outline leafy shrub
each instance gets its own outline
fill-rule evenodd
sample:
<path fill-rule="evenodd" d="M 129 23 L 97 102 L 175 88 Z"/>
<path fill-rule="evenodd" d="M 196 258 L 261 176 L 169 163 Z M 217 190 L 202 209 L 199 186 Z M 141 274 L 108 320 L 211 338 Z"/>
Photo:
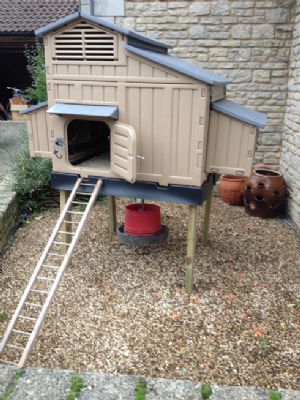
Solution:
<path fill-rule="evenodd" d="M 19 204 L 22 211 L 30 212 L 39 210 L 49 202 L 50 188 L 50 176 L 52 169 L 52 164 L 51 160 L 39 158 L 30 158 L 28 142 L 25 142 L 23 146 L 19 152 L 12 156 L 13 165 L 12 170 L 14 177 L 14 189 L 18 195 L 19 199 Z"/>
<path fill-rule="evenodd" d="M 25 93 L 30 99 L 34 99 L 40 102 L 47 100 L 46 78 L 44 49 L 43 45 L 38 43 L 35 47 L 28 48 L 25 52 L 25 54 L 27 61 L 27 68 L 29 72 L 32 79 L 32 86 L 26 89 Z"/>

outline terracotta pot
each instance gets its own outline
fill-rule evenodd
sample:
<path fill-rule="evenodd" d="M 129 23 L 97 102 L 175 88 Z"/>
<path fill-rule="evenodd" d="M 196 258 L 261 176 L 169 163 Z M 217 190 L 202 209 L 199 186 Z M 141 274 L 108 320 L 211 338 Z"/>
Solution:
<path fill-rule="evenodd" d="M 220 182 L 220 191 L 222 200 L 229 205 L 233 205 L 238 206 L 243 204 L 243 192 L 245 185 L 246 177 L 226 174 L 221 177 Z"/>
<path fill-rule="evenodd" d="M 268 169 L 255 169 L 250 177 L 246 182 L 243 194 L 244 199 L 244 203 L 246 210 L 250 215 L 257 216 L 264 218 L 268 218 L 275 217 L 278 213 L 285 199 L 287 188 L 284 179 L 280 173 L 276 171 Z"/>

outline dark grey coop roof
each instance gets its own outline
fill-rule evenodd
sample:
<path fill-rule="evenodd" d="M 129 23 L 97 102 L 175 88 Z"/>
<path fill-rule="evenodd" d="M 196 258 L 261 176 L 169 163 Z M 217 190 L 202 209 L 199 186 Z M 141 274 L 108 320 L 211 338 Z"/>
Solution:
<path fill-rule="evenodd" d="M 67 15 L 79 10 L 79 6 L 80 0 L 4 0 L 0 0 L 0 33 L 28 33 L 33 32 L 36 28 L 40 27 Z"/>
<path fill-rule="evenodd" d="M 98 105 L 93 105 L 73 104 L 61 103 L 57 103 L 50 108 L 47 112 L 51 114 L 64 115 L 74 116 L 89 117 L 109 117 L 113 119 L 118 119 L 118 106 Z"/>
<path fill-rule="evenodd" d="M 124 46 L 128 51 L 132 52 L 149 60 L 157 63 L 181 73 L 196 79 L 207 83 L 211 85 L 217 85 L 219 84 L 224 85 L 232 81 L 222 76 L 208 70 L 201 68 L 182 59 L 171 56 L 167 54 L 163 54 L 151 51 L 145 50 L 128 45 Z"/>
<path fill-rule="evenodd" d="M 38 29 L 34 32 L 38 36 L 42 36 L 52 31 L 60 28 L 78 19 L 78 18 L 82 18 L 93 23 L 95 23 L 112 30 L 128 36 L 130 43 L 130 39 L 138 44 L 139 42 L 157 47 L 165 50 L 170 47 L 163 43 L 135 32 L 126 28 L 103 19 L 96 17 L 80 12 L 76 12 L 63 18 L 61 18 L 56 21 Z"/>
<path fill-rule="evenodd" d="M 252 110 L 226 99 L 224 99 L 211 103 L 212 110 L 213 109 L 229 116 L 235 118 L 239 120 L 258 127 L 259 128 L 264 128 L 267 122 L 265 114 L 263 113 Z"/>
<path fill-rule="evenodd" d="M 76 12 L 71 15 L 60 19 L 53 23 L 51 23 L 44 27 L 40 28 L 35 31 L 36 35 L 41 36 L 67 25 L 72 22 L 80 18 L 81 18 L 125 35 L 128 37 L 128 43 L 125 47 L 128 51 L 132 52 L 145 58 L 201 81 L 205 82 L 211 85 L 224 85 L 230 82 L 227 78 L 210 71 L 202 68 L 178 58 L 170 56 L 167 53 L 168 45 L 151 38 L 145 36 L 128 29 L 99 18 L 80 12 Z"/>
<path fill-rule="evenodd" d="M 19 111 L 19 114 L 23 115 L 29 113 L 33 112 L 47 106 L 48 105 L 48 101 L 44 101 L 44 102 L 39 103 L 36 105 L 34 105 L 25 109 Z"/>

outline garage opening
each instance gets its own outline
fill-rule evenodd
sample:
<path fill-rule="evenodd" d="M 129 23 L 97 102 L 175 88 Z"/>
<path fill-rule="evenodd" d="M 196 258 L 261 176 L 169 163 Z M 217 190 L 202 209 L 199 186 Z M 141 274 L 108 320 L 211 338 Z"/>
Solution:
<path fill-rule="evenodd" d="M 69 162 L 73 165 L 79 166 L 83 168 L 95 168 L 103 170 L 110 170 L 110 128 L 105 122 L 99 121 L 92 121 L 76 119 L 70 122 L 67 128 L 68 152 Z"/>

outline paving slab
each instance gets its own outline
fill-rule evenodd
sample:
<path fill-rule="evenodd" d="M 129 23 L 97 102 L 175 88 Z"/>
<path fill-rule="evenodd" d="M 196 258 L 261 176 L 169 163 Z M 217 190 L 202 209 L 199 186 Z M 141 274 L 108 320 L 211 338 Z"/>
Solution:
<path fill-rule="evenodd" d="M 12 155 L 22 148 L 27 134 L 26 122 L 6 121 L 1 121 L 0 124 L 0 182 L 11 187 L 12 183 L 11 171 L 12 161 Z"/>
<path fill-rule="evenodd" d="M 10 396 L 10 400 L 64 400 L 69 393 L 71 377 L 79 374 L 73 371 L 27 368 L 24 375 L 20 378 Z M 135 390 L 139 377 L 126 375 L 97 373 L 87 372 L 80 374 L 84 380 L 86 386 L 79 395 L 78 400 L 135 400 Z M 184 380 L 175 380 L 159 378 L 145 378 L 147 385 L 147 391 L 146 400 L 201 400 L 200 391 L 201 383 Z M 212 385 L 213 393 L 209 400 L 269 400 L 268 390 L 249 387 L 243 387 L 216 385 Z M 7 367 L 0 366 L 0 395 L 5 392 L 5 388 L 11 381 L 15 373 L 15 369 Z M 300 400 L 300 391 L 287 390 L 282 389 L 278 390 L 283 394 L 282 400 Z"/>
<path fill-rule="evenodd" d="M 23 376 L 19 380 L 13 392 L 10 396 L 10 400 L 64 400 L 69 391 L 71 377 L 74 373 L 74 372 L 62 370 L 56 370 L 38 369 L 28 368 Z"/>
<path fill-rule="evenodd" d="M 116 374 L 103 374 L 85 373 L 82 374 L 86 388 L 82 392 L 80 396 L 80 400 L 112 400 L 135 399 L 135 389 L 138 378 L 133 376 L 122 375 Z"/>
<path fill-rule="evenodd" d="M 4 394 L 7 387 L 10 383 L 12 380 L 15 374 L 15 368 L 11 367 L 7 367 L 2 365 L 0 365 L 0 396 L 2 396 Z"/>

